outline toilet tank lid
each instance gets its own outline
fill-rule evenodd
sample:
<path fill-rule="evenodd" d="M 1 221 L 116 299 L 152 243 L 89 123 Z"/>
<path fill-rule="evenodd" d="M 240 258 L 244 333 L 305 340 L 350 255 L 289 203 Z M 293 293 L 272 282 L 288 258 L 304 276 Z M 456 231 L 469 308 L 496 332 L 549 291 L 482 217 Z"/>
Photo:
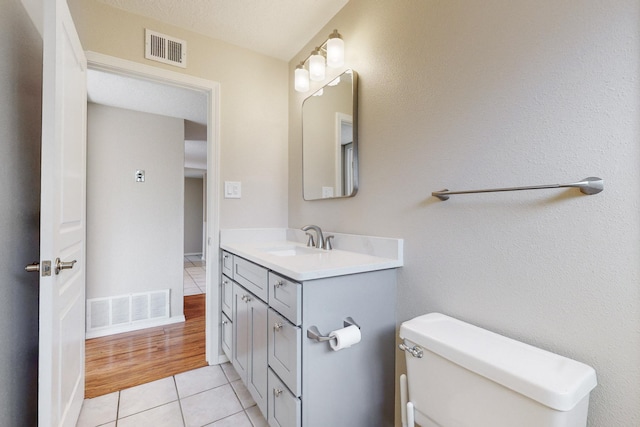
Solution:
<path fill-rule="evenodd" d="M 402 323 L 399 336 L 456 364 L 552 408 L 561 411 L 570 411 L 597 385 L 596 374 L 593 368 L 585 364 L 500 335 L 439 313 L 430 313 Z"/>

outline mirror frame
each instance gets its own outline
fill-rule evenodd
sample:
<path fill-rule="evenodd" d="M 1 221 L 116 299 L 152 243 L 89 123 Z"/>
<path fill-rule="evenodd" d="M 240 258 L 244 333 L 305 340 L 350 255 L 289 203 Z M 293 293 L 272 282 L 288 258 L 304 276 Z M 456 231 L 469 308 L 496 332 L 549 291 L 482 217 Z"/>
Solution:
<path fill-rule="evenodd" d="M 353 161 L 352 168 L 353 172 L 352 181 L 352 190 L 350 194 L 330 197 L 308 198 L 305 194 L 305 172 L 304 168 L 305 160 L 304 121 L 304 106 L 306 102 L 313 98 L 316 93 L 326 88 L 330 85 L 328 83 L 316 91 L 311 95 L 304 99 L 301 110 L 302 132 L 302 187 L 303 199 L 306 201 L 325 200 L 338 199 L 353 197 L 357 194 L 359 186 L 359 155 L 358 126 L 358 75 L 353 69 L 348 69 L 336 77 L 341 77 L 345 74 L 350 74 L 352 82 L 352 115 L 353 149 Z"/>

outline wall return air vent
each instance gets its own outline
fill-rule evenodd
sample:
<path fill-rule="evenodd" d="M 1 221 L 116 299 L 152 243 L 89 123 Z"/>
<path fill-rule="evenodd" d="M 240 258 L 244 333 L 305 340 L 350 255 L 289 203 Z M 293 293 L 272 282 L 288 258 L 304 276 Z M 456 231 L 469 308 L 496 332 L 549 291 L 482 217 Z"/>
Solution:
<path fill-rule="evenodd" d="M 171 37 L 145 28 L 145 58 L 148 59 L 184 68 L 186 68 L 187 51 L 186 46 L 186 41 Z"/>

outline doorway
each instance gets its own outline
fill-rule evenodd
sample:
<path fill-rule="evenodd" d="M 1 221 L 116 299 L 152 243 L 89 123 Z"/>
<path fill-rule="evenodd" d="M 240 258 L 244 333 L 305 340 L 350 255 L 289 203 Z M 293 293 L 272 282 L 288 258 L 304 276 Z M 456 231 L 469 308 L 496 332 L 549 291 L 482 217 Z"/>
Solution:
<path fill-rule="evenodd" d="M 206 274 L 205 333 L 206 360 L 208 364 L 218 364 L 225 360 L 220 354 L 217 312 L 218 302 L 217 282 L 218 270 L 218 247 L 219 243 L 218 198 L 219 166 L 218 127 L 219 103 L 218 99 L 219 87 L 218 83 L 186 75 L 87 51 L 87 57 L 89 69 L 110 73 L 120 76 L 132 77 L 156 84 L 164 85 L 175 88 L 191 90 L 204 95 L 206 100 L 206 117 L 207 125 L 206 136 L 207 168 L 209 172 L 206 176 L 206 227 L 204 243 L 206 248 L 204 261 L 207 266 Z"/>

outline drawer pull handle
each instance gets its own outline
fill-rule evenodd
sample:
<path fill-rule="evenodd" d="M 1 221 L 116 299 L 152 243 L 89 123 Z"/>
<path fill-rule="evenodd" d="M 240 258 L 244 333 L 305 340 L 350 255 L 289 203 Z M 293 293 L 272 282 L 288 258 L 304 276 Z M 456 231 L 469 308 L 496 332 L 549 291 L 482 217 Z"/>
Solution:
<path fill-rule="evenodd" d="M 282 329 L 283 325 L 281 322 L 276 322 L 274 325 L 274 330 L 276 331 L 280 331 Z"/>
<path fill-rule="evenodd" d="M 228 323 L 228 321 L 227 320 L 223 320 L 222 323 L 222 325 L 227 325 Z"/>
<path fill-rule="evenodd" d="M 274 388 L 273 390 L 273 394 L 274 392 L 275 397 L 279 397 L 283 392 L 283 390 L 278 388 Z"/>
<path fill-rule="evenodd" d="M 285 282 L 283 281 L 278 281 L 274 286 L 275 288 L 279 288 L 285 285 Z"/>

